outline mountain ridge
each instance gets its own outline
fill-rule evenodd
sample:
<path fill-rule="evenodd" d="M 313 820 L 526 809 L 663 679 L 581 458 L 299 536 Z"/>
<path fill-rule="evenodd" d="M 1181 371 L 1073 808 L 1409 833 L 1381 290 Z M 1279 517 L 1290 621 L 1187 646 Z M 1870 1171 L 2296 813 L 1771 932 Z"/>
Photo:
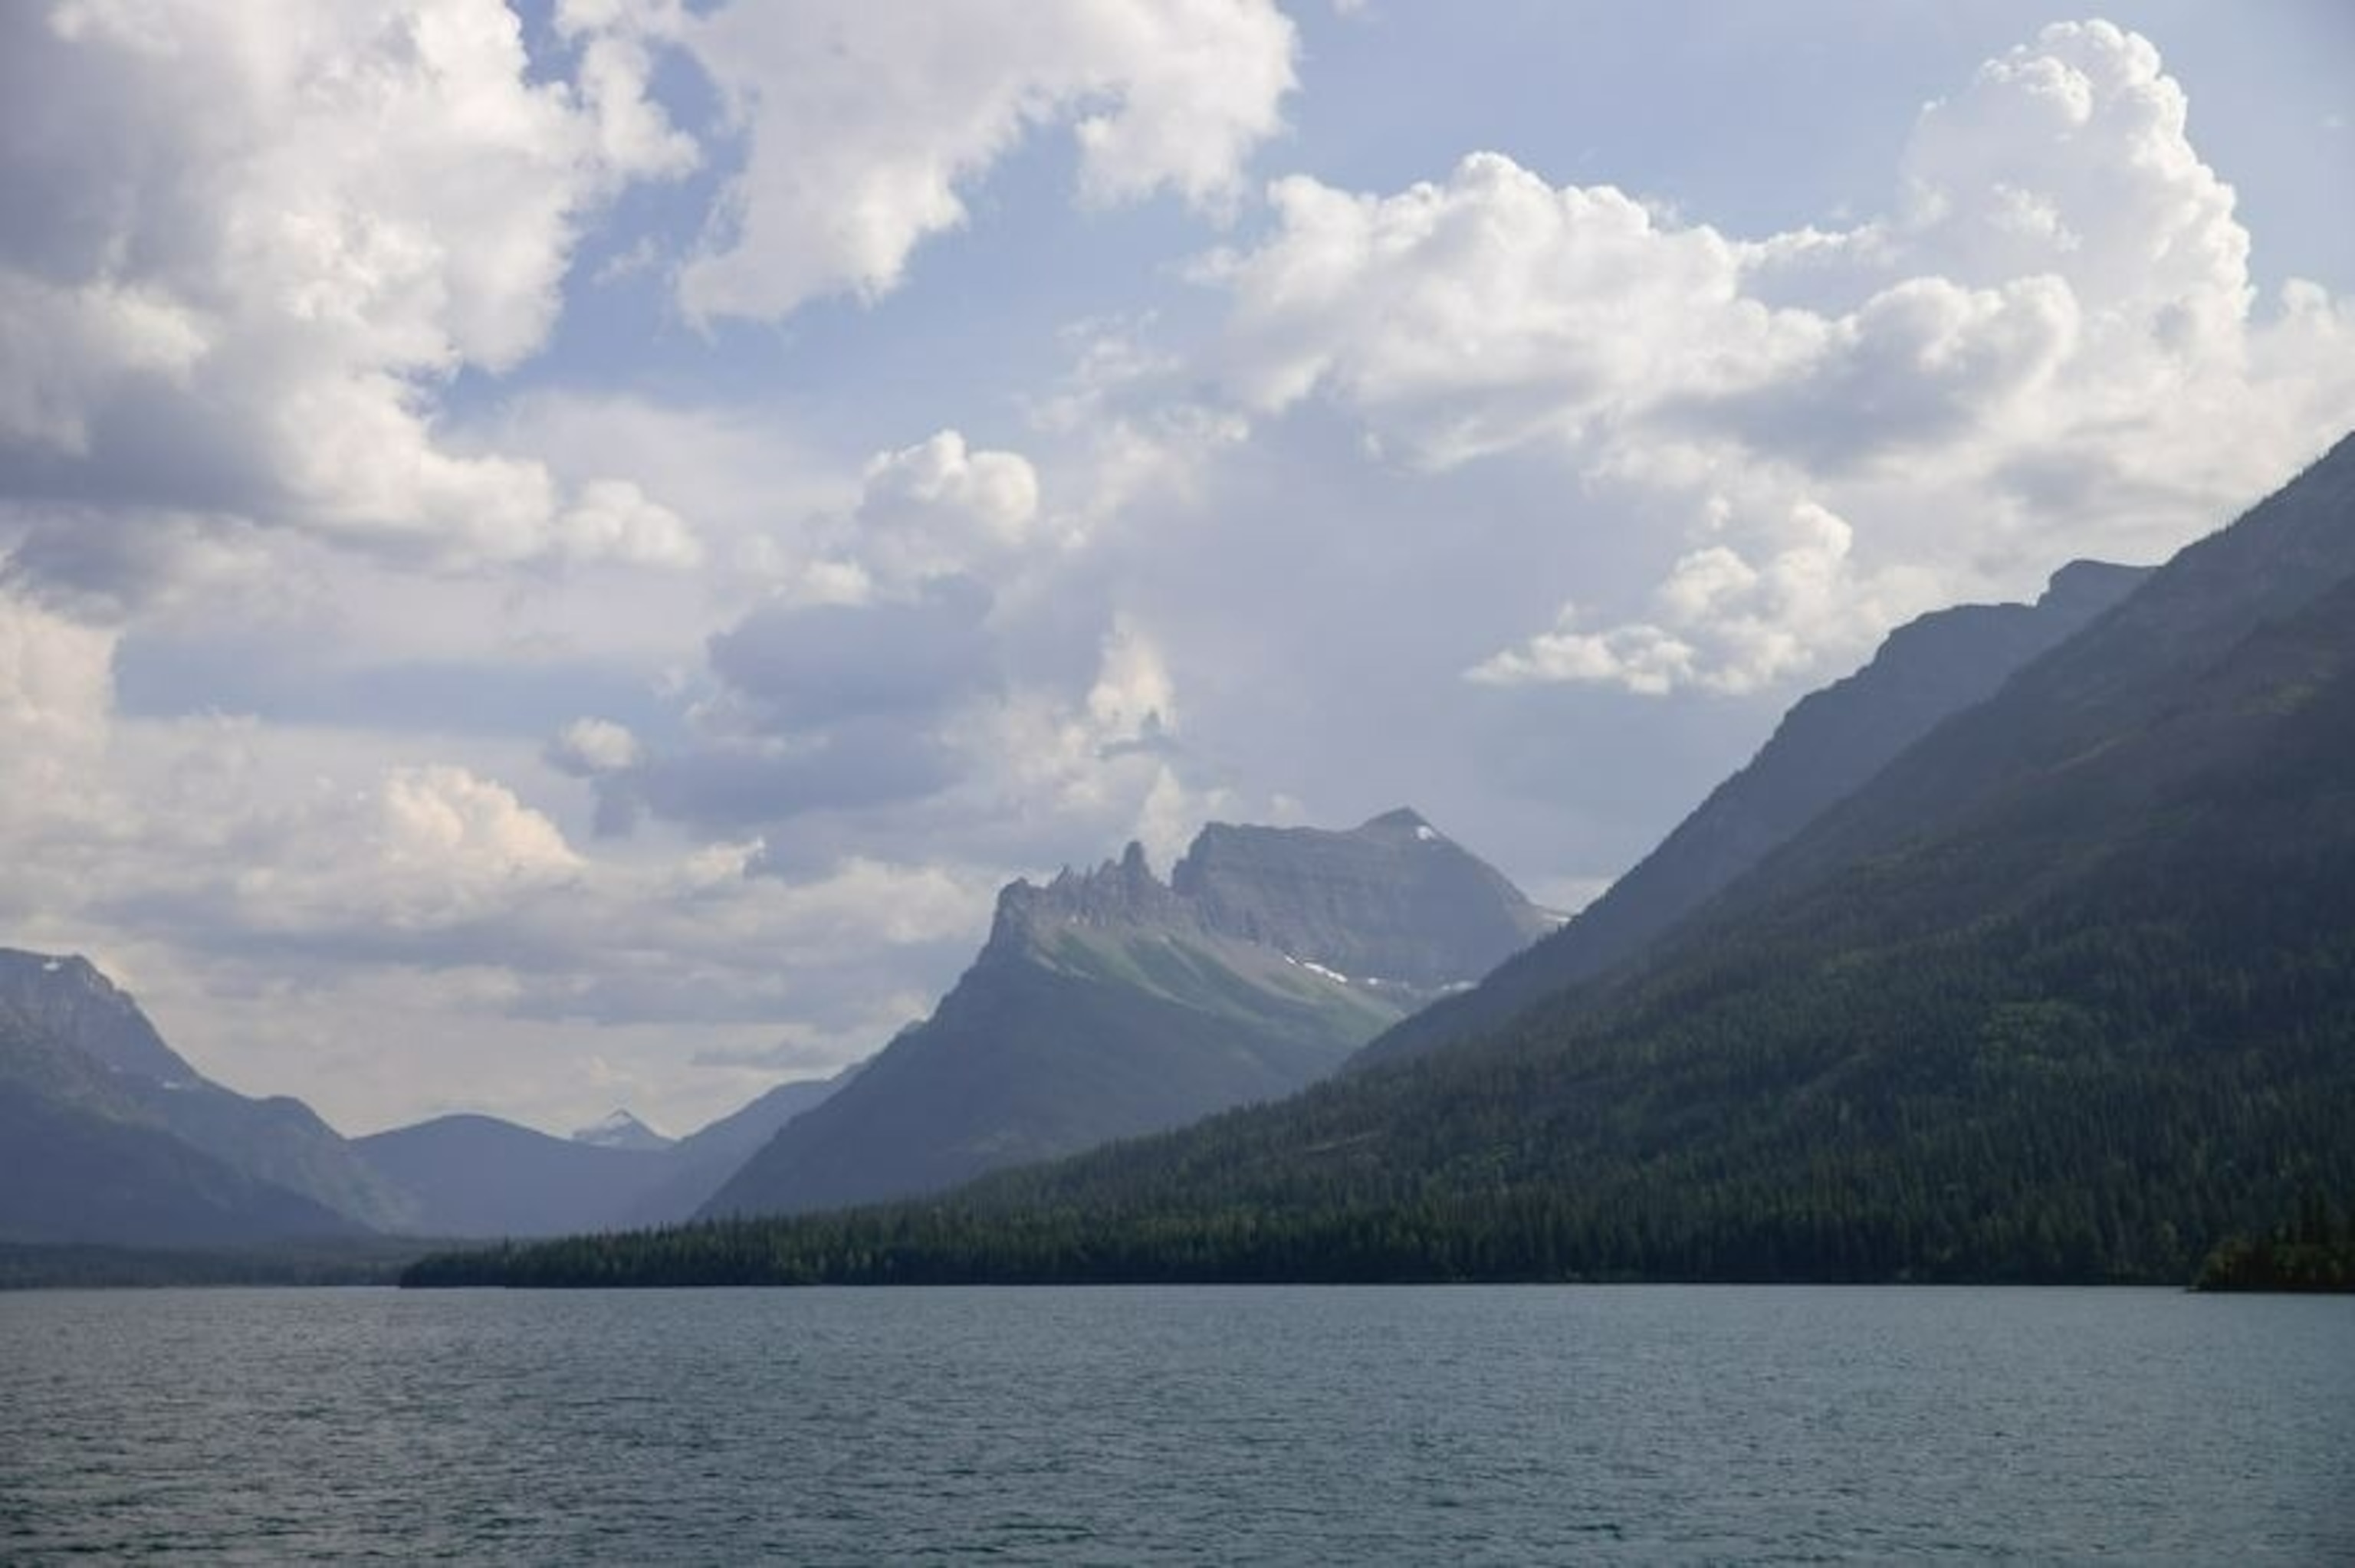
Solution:
<path fill-rule="evenodd" d="M 1001 891 L 988 940 L 932 1017 L 898 1035 L 841 1095 L 784 1127 L 703 1209 L 706 1214 L 786 1211 L 934 1192 L 990 1169 L 1140 1135 L 1229 1107 L 1284 1095 L 1334 1069 L 1359 1044 L 1436 991 L 1420 980 L 1460 962 L 1465 982 L 1548 922 L 1511 885 L 1409 810 L 1395 810 L 1346 831 L 1206 826 L 1165 884 L 1136 844 L 1086 873 L 1067 870 L 1043 885 L 1018 879 Z M 1437 885 L 1447 902 L 1425 912 L 1428 951 L 1412 951 L 1415 890 Z M 1364 928 L 1351 928 L 1344 916 L 1369 886 L 1395 891 Z M 1492 904 L 1466 931 L 1456 916 L 1482 897 Z M 1403 970 L 1403 975 L 1346 972 L 1341 964 Z"/>
<path fill-rule="evenodd" d="M 1352 1067 L 1402 1058 L 1503 1022 L 1519 1009 L 1625 962 L 1722 890 L 1839 800 L 1849 796 L 1943 720 L 1992 695 L 2019 669 L 2107 611 L 2150 575 L 2150 569 L 2079 559 L 2058 569 L 2034 604 L 1960 605 L 1925 614 L 1893 630 L 1861 669 L 1799 699 L 1753 759 L 1719 785 L 1650 853 L 1559 930 L 1509 958 L 1475 989 L 1411 1016 L 1368 1045 Z"/>
<path fill-rule="evenodd" d="M 453 1113 L 353 1139 L 361 1159 L 412 1200 L 420 1234 L 456 1236 L 540 1235 L 617 1227 L 670 1173 L 662 1150 L 600 1145 L 559 1138 L 485 1114 Z"/>
<path fill-rule="evenodd" d="M 1627 968 L 1552 996 L 1482 1035 L 1170 1133 L 986 1180 L 928 1203 L 668 1234 L 659 1252 L 594 1252 L 600 1276 L 642 1282 L 1459 1278 L 1913 1279 L 2184 1282 L 2207 1249 L 2232 1233 L 2259 1234 L 2308 1194 L 2355 1192 L 2355 440 L 2350 441 L 2010 679 L 1995 696 L 1941 723 Z M 559 1243 L 537 1251 L 419 1266 L 414 1279 L 562 1283 L 593 1254 Z"/>
<path fill-rule="evenodd" d="M 118 1123 L 152 1127 L 254 1181 L 289 1192 L 368 1229 L 396 1230 L 414 1217 L 405 1200 L 355 1158 L 346 1139 L 302 1102 L 288 1097 L 247 1097 L 211 1081 L 168 1045 L 131 994 L 80 955 L 0 949 L 0 1002 L 21 1024 L 0 1056 L 0 1075 L 82 1112 Z"/>
<path fill-rule="evenodd" d="M 0 1142 L 0 1241 L 39 1245 L 210 1245 L 335 1240 L 360 1236 L 537 1234 L 679 1221 L 695 1212 L 765 1136 L 839 1083 L 780 1085 L 686 1139 L 667 1140 L 624 1111 L 587 1130 L 622 1142 L 622 1147 L 554 1138 L 495 1118 L 462 1115 L 349 1139 L 290 1097 L 246 1097 L 216 1084 L 171 1047 L 130 993 L 83 956 L 0 948 L 0 1118 L 11 1130 Z"/>
<path fill-rule="evenodd" d="M 1945 820 L 2072 761 L 2088 728 L 2116 731 L 2151 721 L 2181 689 L 2265 627 L 2292 620 L 2355 574 L 2355 434 L 2350 434 L 2230 525 L 2186 546 L 2137 591 L 2007 683 L 2005 707 L 1993 712 L 1985 705 L 1952 715 L 1857 794 L 1774 852 L 1727 901 L 1720 917 L 1733 917 L 1760 900 L 1785 895 L 1916 834 L 1924 820 Z"/>

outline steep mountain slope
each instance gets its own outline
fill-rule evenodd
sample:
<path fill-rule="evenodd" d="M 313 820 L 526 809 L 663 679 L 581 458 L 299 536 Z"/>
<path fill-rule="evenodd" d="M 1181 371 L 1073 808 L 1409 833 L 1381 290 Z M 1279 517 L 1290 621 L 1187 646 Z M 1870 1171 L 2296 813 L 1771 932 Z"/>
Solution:
<path fill-rule="evenodd" d="M 111 1074 L 123 1078 L 190 1083 L 199 1075 L 165 1044 L 131 997 L 81 957 L 0 949 L 0 1006 L 6 1006 L 25 1024 L 50 1041 L 68 1045 Z"/>
<path fill-rule="evenodd" d="M 0 1004 L 23 1024 L 14 1037 L 15 1067 L 0 1062 L 0 1076 L 114 1121 L 149 1126 L 169 1134 L 255 1181 L 286 1189 L 369 1227 L 398 1228 L 412 1217 L 400 1197 L 357 1160 L 344 1139 L 300 1101 L 282 1097 L 250 1099 L 210 1081 L 168 1047 L 133 1000 L 82 958 L 0 949 Z M 37 1050 L 42 1061 L 37 1070 L 27 1054 Z"/>
<path fill-rule="evenodd" d="M 367 1234 L 357 1224 L 290 1191 L 255 1180 L 150 1125 L 112 1118 L 8 1083 L 0 1083 L 0 1241 L 178 1247 L 318 1239 Z"/>
<path fill-rule="evenodd" d="M 7 1083 L 0 1083 L 0 1240 L 188 1247 L 364 1235 L 366 1227 L 292 1192 L 255 1179 L 155 1128 L 95 1114 Z"/>
<path fill-rule="evenodd" d="M 1628 969 L 1524 1012 L 1487 1037 L 1323 1085 L 1291 1101 L 1039 1170 L 1005 1173 L 935 1205 L 702 1231 L 598 1264 L 638 1278 L 1142 1278 L 1566 1277 L 2179 1280 L 2227 1232 L 2264 1230 L 2307 1195 L 2355 1190 L 2355 440 L 2222 535 L 2183 552 L 2130 599 L 1917 744 Z M 446 1269 L 519 1280 L 568 1278 L 582 1257 L 561 1247 Z"/>
<path fill-rule="evenodd" d="M 1549 924 L 1509 884 L 1412 812 L 1400 810 L 1343 833 L 1304 829 L 1206 827 L 1166 885 L 1152 874 L 1139 848 L 1084 876 L 1066 873 L 1044 889 L 1019 882 L 1004 890 L 988 945 L 930 1020 L 901 1033 L 842 1094 L 784 1128 L 707 1206 L 712 1213 L 789 1212 L 938 1190 L 984 1171 L 1169 1127 L 1230 1106 L 1282 1096 L 1322 1075 L 1382 1027 L 1450 985 L 1466 982 Z"/>
<path fill-rule="evenodd" d="M 669 1170 L 655 1190 L 636 1201 L 623 1220 L 631 1226 L 673 1223 L 692 1216 L 714 1197 L 738 1170 L 789 1121 L 824 1103 L 849 1083 L 866 1065 L 859 1062 L 826 1078 L 793 1081 L 774 1086 L 739 1109 L 710 1123 L 670 1147 L 665 1155 Z"/>
<path fill-rule="evenodd" d="M 1993 702 L 1959 713 L 1763 863 L 1722 906 L 1722 918 L 1784 898 L 1840 870 L 1991 808 L 2153 724 L 2253 634 L 2292 620 L 2355 575 L 2355 436 L 2350 436 L 2286 487 L 2228 528 L 2186 548 L 2122 605 L 2027 669 Z"/>
<path fill-rule="evenodd" d="M 29 957 L 33 973 L 52 983 L 0 985 L 0 1239 L 16 1242 L 190 1245 L 345 1235 L 362 1230 L 353 1220 L 204 1153 L 166 1130 L 144 1104 L 141 1073 L 179 1063 L 150 1032 L 127 1026 L 137 1015 L 126 1005 L 96 1011 L 126 1025 L 96 1053 L 83 1049 L 69 1033 L 76 1009 L 60 992 L 86 991 L 90 976 L 69 971 L 69 960 L 14 954 L 0 956 L 0 969 L 21 967 L 8 961 Z"/>
<path fill-rule="evenodd" d="M 2010 675 L 2114 607 L 2149 575 L 2147 569 L 2080 560 L 2061 570 L 2035 605 L 1966 605 L 1927 614 L 1891 633 L 1866 667 L 1798 702 L 1752 762 L 1724 782 L 1655 850 L 1561 930 L 1510 958 L 1476 988 L 1410 1016 L 1366 1047 L 1353 1066 L 1394 1060 L 1490 1029 L 1548 995 L 1584 981 L 1632 956 L 1749 870 L 1834 803 L 1850 794 L 1943 720 L 1989 697 Z"/>
<path fill-rule="evenodd" d="M 853 1080 L 867 1064 L 860 1061 L 825 1078 L 789 1081 L 771 1088 L 738 1110 L 715 1120 L 682 1139 L 677 1147 L 682 1150 L 741 1160 L 763 1144 L 786 1122 L 825 1102 Z"/>

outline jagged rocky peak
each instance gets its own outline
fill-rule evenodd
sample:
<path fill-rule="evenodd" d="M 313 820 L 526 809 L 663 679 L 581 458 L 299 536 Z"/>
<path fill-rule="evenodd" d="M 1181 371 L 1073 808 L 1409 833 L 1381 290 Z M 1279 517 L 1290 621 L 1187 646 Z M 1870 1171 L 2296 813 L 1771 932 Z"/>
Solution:
<path fill-rule="evenodd" d="M 118 1072 L 170 1083 L 193 1080 L 195 1071 L 165 1044 L 131 995 L 82 956 L 0 949 L 0 1003 Z"/>
<path fill-rule="evenodd" d="M 1267 946 L 1356 979 L 1436 990 L 1475 980 L 1550 927 L 1553 922 L 1499 874 L 1447 838 L 1417 811 L 1400 807 L 1347 831 L 1209 824 L 1172 872 L 1171 887 L 1213 929 Z"/>
<path fill-rule="evenodd" d="M 1075 872 L 1067 866 L 1044 887 L 1020 879 L 1001 890 L 996 913 L 996 937 L 1064 924 L 1105 928 L 1119 926 L 1193 924 L 1192 912 L 1152 871 L 1142 844 L 1132 841 L 1119 860 L 1107 860 L 1092 871 Z"/>
<path fill-rule="evenodd" d="M 1065 927 L 1199 932 L 1251 942 L 1349 979 L 1433 991 L 1474 980 L 1555 924 L 1500 874 L 1454 842 L 1413 810 L 1401 807 L 1346 831 L 1210 823 L 1203 828 L 1165 884 L 1154 874 L 1140 845 L 1131 843 L 1123 856 L 1087 872 L 1064 871 L 1045 886 L 1017 881 L 1000 894 L 993 943 L 1014 943 Z"/>

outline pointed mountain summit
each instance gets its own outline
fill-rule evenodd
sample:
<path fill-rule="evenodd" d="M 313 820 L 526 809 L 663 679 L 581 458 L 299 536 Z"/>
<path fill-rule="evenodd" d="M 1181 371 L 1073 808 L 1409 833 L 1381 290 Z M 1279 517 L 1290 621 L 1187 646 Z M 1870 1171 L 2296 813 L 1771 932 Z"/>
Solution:
<path fill-rule="evenodd" d="M 837 1095 L 785 1126 L 705 1208 L 709 1215 L 809 1210 L 933 1191 L 1000 1166 L 1051 1157 L 1288 1093 L 1327 1074 L 1366 1040 L 1435 994 L 1472 981 L 1551 922 L 1506 880 L 1411 811 L 1393 811 L 1347 832 L 1214 824 L 1204 828 L 1166 884 L 1153 874 L 1140 845 L 1087 873 L 1066 871 L 1042 886 L 1020 880 L 1002 891 L 987 944 L 932 1018 L 902 1033 Z"/>
<path fill-rule="evenodd" d="M 672 1147 L 677 1140 L 655 1131 L 626 1109 L 617 1108 L 597 1122 L 571 1132 L 570 1138 L 572 1142 L 602 1148 L 645 1151 L 660 1150 Z"/>
<path fill-rule="evenodd" d="M 0 1003 L 9 1006 L 25 1022 L 74 1049 L 113 1075 L 176 1086 L 192 1085 L 202 1075 L 165 1044 L 134 1001 L 84 957 L 0 949 Z"/>

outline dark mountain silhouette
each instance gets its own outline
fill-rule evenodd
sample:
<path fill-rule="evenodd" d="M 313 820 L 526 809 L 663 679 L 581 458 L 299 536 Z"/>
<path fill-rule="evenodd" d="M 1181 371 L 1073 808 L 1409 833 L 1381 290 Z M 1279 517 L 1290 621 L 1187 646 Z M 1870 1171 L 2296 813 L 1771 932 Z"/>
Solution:
<path fill-rule="evenodd" d="M 1586 980 L 1633 956 L 1724 888 L 1946 718 L 1991 696 L 2015 672 L 2106 612 L 2149 575 L 2147 569 L 2080 560 L 2062 569 L 2035 605 L 1966 605 L 1927 614 L 1892 632 L 1864 669 L 1799 701 L 1752 762 L 1724 782 L 1654 851 L 1561 929 L 1510 959 L 1477 988 L 1411 1016 L 1368 1046 L 1357 1065 L 1395 1060 L 1494 1027 L 1544 996 Z"/>

